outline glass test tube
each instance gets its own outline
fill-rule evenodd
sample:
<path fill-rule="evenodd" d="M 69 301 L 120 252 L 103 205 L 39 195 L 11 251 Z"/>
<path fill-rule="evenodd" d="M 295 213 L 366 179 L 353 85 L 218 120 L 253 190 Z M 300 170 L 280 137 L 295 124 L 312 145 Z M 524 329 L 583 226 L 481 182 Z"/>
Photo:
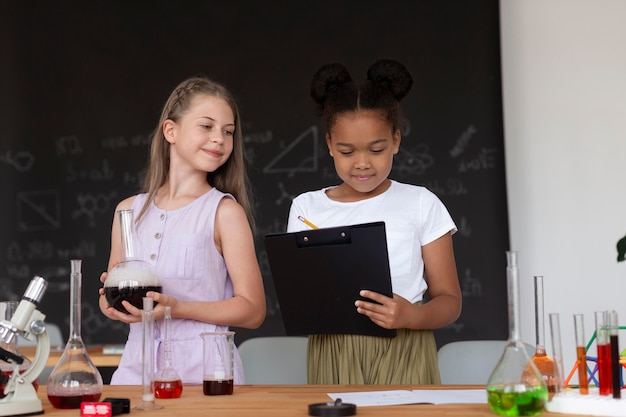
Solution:
<path fill-rule="evenodd" d="M 549 316 L 551 339 L 553 352 L 552 353 L 554 364 L 555 394 L 562 392 L 564 388 L 563 369 L 561 338 L 559 315 L 558 313 L 550 313 Z"/>
<path fill-rule="evenodd" d="M 586 351 L 586 346 L 584 330 L 584 318 L 583 314 L 574 314 L 574 323 L 575 331 L 576 349 L 579 384 L 579 390 L 580 394 L 588 394 L 588 379 L 587 374 Z"/>
<path fill-rule="evenodd" d="M 598 365 L 599 395 L 610 395 L 612 391 L 612 386 L 610 345 L 610 341 L 608 327 L 608 312 L 604 311 L 595 311 L 596 336 L 597 354 Z"/>
<path fill-rule="evenodd" d="M 621 365 L 619 361 L 620 355 L 618 333 L 619 331 L 618 314 L 615 310 L 609 313 L 610 325 L 610 343 L 611 355 L 612 377 L 612 386 L 613 398 L 617 399 L 621 398 L 621 373 L 620 371 Z"/>
<path fill-rule="evenodd" d="M 547 354 L 544 341 L 545 337 L 544 324 L 544 305 L 543 276 L 534 276 L 535 302 L 535 327 L 536 343 L 535 352 L 532 358 L 533 361 L 546 382 L 550 395 L 555 394 L 554 369 L 554 363 L 551 357 Z"/>
<path fill-rule="evenodd" d="M 164 408 L 155 402 L 154 387 L 154 322 L 153 311 L 154 303 L 152 298 L 146 297 L 142 297 L 143 302 L 142 321 L 142 401 L 132 409 L 148 411 Z"/>

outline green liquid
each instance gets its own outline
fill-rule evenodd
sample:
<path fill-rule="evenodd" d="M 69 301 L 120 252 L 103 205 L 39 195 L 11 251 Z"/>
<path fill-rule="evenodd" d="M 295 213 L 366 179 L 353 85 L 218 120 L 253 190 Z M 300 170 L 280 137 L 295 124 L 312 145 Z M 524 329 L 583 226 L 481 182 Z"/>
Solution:
<path fill-rule="evenodd" d="M 526 391 L 520 392 L 514 391 L 514 387 L 493 386 L 487 388 L 488 400 L 489 407 L 494 413 L 504 416 L 533 416 L 538 415 L 543 411 L 544 407 L 548 400 L 548 389 L 544 386 L 530 387 L 526 387 Z"/>

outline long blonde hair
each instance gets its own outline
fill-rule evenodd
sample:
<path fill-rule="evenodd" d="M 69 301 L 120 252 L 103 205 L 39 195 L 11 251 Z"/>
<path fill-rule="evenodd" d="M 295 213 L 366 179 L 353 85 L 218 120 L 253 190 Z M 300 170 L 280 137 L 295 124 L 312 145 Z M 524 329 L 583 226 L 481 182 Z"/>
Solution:
<path fill-rule="evenodd" d="M 150 157 L 142 191 L 149 195 L 137 218 L 137 222 L 143 216 L 148 206 L 154 199 L 156 192 L 167 180 L 169 175 L 170 153 L 170 144 L 165 139 L 162 129 L 164 122 L 169 119 L 176 122 L 184 115 L 193 99 L 199 95 L 213 96 L 222 99 L 230 106 L 235 118 L 235 128 L 233 140 L 233 151 L 227 161 L 215 171 L 207 173 L 207 180 L 209 184 L 223 192 L 232 194 L 244 209 L 251 227 L 255 227 L 253 212 L 252 194 L 247 174 L 241 121 L 237 104 L 232 94 L 222 85 L 204 77 L 192 77 L 180 83 L 171 93 L 164 106 L 158 123 L 152 137 Z"/>

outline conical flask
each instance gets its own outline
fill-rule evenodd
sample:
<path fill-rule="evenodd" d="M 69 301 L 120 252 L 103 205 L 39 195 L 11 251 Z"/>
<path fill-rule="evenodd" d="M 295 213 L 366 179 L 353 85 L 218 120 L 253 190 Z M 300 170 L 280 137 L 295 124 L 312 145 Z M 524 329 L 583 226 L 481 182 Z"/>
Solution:
<path fill-rule="evenodd" d="M 101 397 L 103 390 L 103 383 L 101 375 L 89 356 L 81 336 L 81 287 L 82 283 L 81 260 L 71 260 L 71 274 L 70 336 L 63 353 L 50 375 L 47 382 L 47 396 L 53 407 L 63 409 L 75 409 L 80 408 L 81 402 L 97 402 Z"/>
<path fill-rule="evenodd" d="M 173 366 L 171 348 L 171 307 L 166 305 L 163 323 L 163 356 L 162 367 L 155 377 L 154 388 L 156 398 L 179 398 L 183 390 L 183 385 L 180 377 Z"/>
<path fill-rule="evenodd" d="M 0 360 L 0 399 L 5 398 L 4 390 L 13 372 L 13 365 L 2 360 Z M 18 306 L 19 301 L 4 301 L 0 303 L 0 320 L 11 320 Z M 16 336 L 11 343 L 7 343 L 0 339 L 0 347 L 9 352 L 22 356 L 19 352 L 18 345 L 18 339 Z M 28 358 L 24 357 L 24 362 L 18 366 L 20 375 L 29 369 L 32 363 Z M 34 388 L 38 391 L 39 383 L 37 378 L 33 382 Z"/>
<path fill-rule="evenodd" d="M 127 301 L 139 309 L 143 309 L 143 299 L 148 291 L 163 292 L 160 279 L 154 268 L 148 263 L 139 259 L 133 225 L 133 210 L 121 210 L 117 212 L 120 225 L 122 250 L 122 260 L 110 270 L 104 285 L 105 294 L 108 304 L 121 312 L 128 313 L 121 301 Z"/>
<path fill-rule="evenodd" d="M 534 276 L 535 302 L 535 325 L 536 343 L 535 352 L 532 358 L 533 363 L 534 363 L 546 382 L 550 397 L 555 394 L 556 388 L 554 374 L 554 362 L 550 356 L 546 353 L 544 318 L 544 307 L 543 276 Z"/>
<path fill-rule="evenodd" d="M 548 399 L 547 385 L 541 374 L 530 358 L 520 337 L 519 314 L 519 290 L 517 252 L 513 251 L 507 251 L 507 272 L 509 328 L 510 336 L 503 353 L 489 378 L 487 385 L 488 403 L 491 410 L 496 414 L 506 416 L 533 416 L 541 413 Z"/>

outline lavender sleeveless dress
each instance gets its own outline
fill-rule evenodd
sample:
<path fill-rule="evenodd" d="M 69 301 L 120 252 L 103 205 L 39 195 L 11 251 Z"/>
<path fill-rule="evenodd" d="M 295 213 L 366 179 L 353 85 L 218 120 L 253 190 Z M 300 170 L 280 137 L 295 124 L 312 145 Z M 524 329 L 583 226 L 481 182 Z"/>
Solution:
<path fill-rule="evenodd" d="M 171 295 L 182 301 L 215 301 L 233 297 L 232 285 L 224 260 L 214 245 L 214 224 L 217 207 L 222 198 L 234 198 L 214 188 L 191 203 L 179 209 L 168 211 L 162 210 L 151 203 L 135 230 L 141 259 L 151 264 L 160 276 L 164 294 Z M 171 342 L 173 366 L 184 384 L 201 384 L 203 380 L 203 342 L 199 334 L 205 332 L 229 330 L 227 326 L 219 326 L 198 321 L 171 318 Z M 119 367 L 112 376 L 111 385 L 142 385 L 142 371 L 141 354 L 142 330 L 141 323 L 132 323 Z M 155 325 L 155 360 L 158 365 L 154 373 L 161 369 L 163 352 L 162 320 L 156 320 Z M 238 352 L 235 347 L 234 384 L 244 384 L 243 370 Z M 147 194 L 138 194 L 132 206 L 137 216 L 147 198 Z"/>

